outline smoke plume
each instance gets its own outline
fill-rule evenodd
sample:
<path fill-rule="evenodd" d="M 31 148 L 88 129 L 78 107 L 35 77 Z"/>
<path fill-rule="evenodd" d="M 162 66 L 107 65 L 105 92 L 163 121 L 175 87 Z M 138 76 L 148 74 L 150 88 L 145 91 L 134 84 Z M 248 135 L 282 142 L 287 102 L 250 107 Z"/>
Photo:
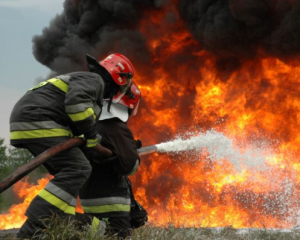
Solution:
<path fill-rule="evenodd" d="M 162 23 L 158 28 L 168 27 L 165 31 L 169 30 L 173 22 L 173 28 L 177 25 L 178 21 L 182 20 L 191 33 L 195 40 L 199 42 L 198 51 L 204 49 L 212 53 L 217 57 L 216 65 L 221 71 L 226 61 L 226 68 L 232 71 L 239 67 L 241 60 L 250 59 L 262 54 L 272 55 L 286 60 L 299 54 L 300 48 L 300 30 L 299 26 L 300 6 L 300 0 L 280 0 L 276 1 L 268 0 L 199 0 L 187 1 L 183 0 L 175 1 L 133 0 L 129 1 L 85 0 L 65 0 L 64 5 L 64 11 L 53 19 L 48 27 L 44 28 L 42 34 L 33 38 L 33 52 L 37 60 L 48 67 L 53 71 L 60 73 L 86 68 L 85 57 L 86 52 L 99 58 L 113 52 L 119 52 L 124 54 L 140 64 L 148 64 L 151 57 L 147 44 L 148 37 L 139 31 L 139 25 L 149 17 L 149 13 L 158 13 L 162 11 L 167 15 L 172 15 L 174 10 L 170 5 L 174 5 L 180 19 L 175 19 L 167 26 Z M 186 59 L 188 55 L 181 52 L 176 56 L 172 56 L 172 59 Z M 152 34 L 161 30 L 157 29 Z"/>
<path fill-rule="evenodd" d="M 162 1 L 141 0 L 133 1 L 82 0 L 66 0 L 64 3 L 64 11 L 53 19 L 48 27 L 44 28 L 42 34 L 33 38 L 33 52 L 36 59 L 41 63 L 57 73 L 63 73 L 78 70 L 86 69 L 85 56 L 88 53 L 98 58 L 113 52 L 118 52 L 127 56 L 131 59 L 137 59 L 144 63 L 149 60 L 149 54 L 145 45 L 146 39 L 138 30 L 138 25 L 146 10 L 155 8 L 162 5 Z"/>

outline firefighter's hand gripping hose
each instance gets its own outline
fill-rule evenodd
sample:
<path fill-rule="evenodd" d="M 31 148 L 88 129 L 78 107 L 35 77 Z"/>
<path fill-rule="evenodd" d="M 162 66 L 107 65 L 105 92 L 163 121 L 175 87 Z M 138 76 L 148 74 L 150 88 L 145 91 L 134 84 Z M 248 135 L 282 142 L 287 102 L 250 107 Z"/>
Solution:
<path fill-rule="evenodd" d="M 136 139 L 138 140 L 135 140 L 137 148 L 138 149 L 140 149 L 142 146 L 142 141 L 140 139 Z"/>
<path fill-rule="evenodd" d="M 175 139 L 175 140 L 154 145 L 143 147 L 138 149 L 138 155 L 141 156 L 156 152 L 162 153 L 166 153 L 173 152 L 177 153 L 182 151 L 195 150 L 201 151 L 202 148 L 206 149 L 214 158 L 219 159 L 223 159 L 224 157 L 232 155 L 236 156 L 239 158 L 243 157 L 248 158 L 248 156 L 235 152 L 232 148 L 232 141 L 222 134 L 214 131 L 208 131 L 204 134 L 199 134 L 192 136 L 188 139 Z M 19 168 L 11 175 L 5 179 L 0 182 L 0 193 L 1 193 L 16 182 L 40 165 L 48 159 L 58 153 L 69 148 L 76 146 L 82 145 L 84 142 L 84 140 L 80 138 L 73 138 L 54 147 L 46 151 L 35 158 L 28 163 Z M 112 151 L 100 145 L 96 145 L 97 155 L 103 159 L 108 158 L 113 156 Z M 226 156 L 222 152 L 218 151 L 219 146 L 226 147 Z M 250 155 L 249 158 L 253 158 Z"/>
<path fill-rule="evenodd" d="M 74 138 L 67 140 L 51 148 L 34 158 L 29 162 L 26 164 L 20 167 L 10 175 L 4 179 L 0 182 L 0 193 L 1 193 L 18 181 L 36 168 L 41 165 L 50 158 L 55 155 L 65 150 L 69 149 L 73 147 L 82 145 L 85 143 L 84 139 L 80 138 Z M 108 157 L 112 156 L 112 151 L 98 144 L 98 145 L 95 146 L 95 150 L 98 154 L 99 156 Z"/>
<path fill-rule="evenodd" d="M 61 152 L 70 148 L 78 146 L 82 146 L 86 141 L 82 138 L 72 138 L 55 146 L 51 148 L 34 158 L 26 164 L 20 167 L 10 175 L 4 179 L 0 183 L 0 194 L 17 182 L 36 168 L 43 164 L 46 161 L 53 156 Z M 104 147 L 98 144 L 97 144 L 94 150 L 97 154 L 98 157 L 102 157 L 113 161 L 115 159 L 111 150 Z M 137 150 L 140 157 L 141 156 L 156 152 L 157 152 L 157 148 L 156 144 L 151 146 L 143 147 Z"/>

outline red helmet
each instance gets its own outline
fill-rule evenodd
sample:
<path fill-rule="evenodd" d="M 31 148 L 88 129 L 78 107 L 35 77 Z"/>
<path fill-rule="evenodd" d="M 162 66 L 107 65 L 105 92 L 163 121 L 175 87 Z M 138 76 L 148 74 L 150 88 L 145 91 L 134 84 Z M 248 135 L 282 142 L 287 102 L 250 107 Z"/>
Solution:
<path fill-rule="evenodd" d="M 137 85 L 133 82 L 130 88 L 118 101 L 119 102 L 114 102 L 110 101 L 113 99 L 104 99 L 103 105 L 102 112 L 99 118 L 100 121 L 107 119 L 114 118 L 118 118 L 122 121 L 127 123 L 129 116 L 135 116 L 138 110 L 139 104 L 141 98 L 141 94 L 140 90 Z"/>
<path fill-rule="evenodd" d="M 132 111 L 131 115 L 134 116 L 135 116 L 138 110 L 139 104 L 141 97 L 141 92 L 137 85 L 136 86 L 135 82 L 132 82 L 131 86 L 130 91 L 127 91 L 126 94 L 123 95 L 118 102 L 120 104 L 125 106 Z"/>
<path fill-rule="evenodd" d="M 116 95 L 119 98 L 114 98 L 114 102 L 118 102 L 120 99 L 126 92 L 130 87 L 131 85 L 132 79 L 134 75 L 134 68 L 132 64 L 129 60 L 128 58 L 121 54 L 117 53 L 110 55 L 103 60 L 99 62 L 93 57 L 87 54 L 86 56 L 88 65 L 90 71 L 94 72 L 99 72 L 99 71 L 105 74 L 109 74 L 115 83 L 120 86 L 120 88 Z"/>
<path fill-rule="evenodd" d="M 134 68 L 132 64 L 129 60 L 128 58 L 121 54 L 117 53 L 110 55 L 103 60 L 99 62 L 101 66 L 103 66 L 109 73 L 115 82 L 117 84 L 122 86 L 123 85 L 129 85 L 131 82 L 134 75 Z"/>

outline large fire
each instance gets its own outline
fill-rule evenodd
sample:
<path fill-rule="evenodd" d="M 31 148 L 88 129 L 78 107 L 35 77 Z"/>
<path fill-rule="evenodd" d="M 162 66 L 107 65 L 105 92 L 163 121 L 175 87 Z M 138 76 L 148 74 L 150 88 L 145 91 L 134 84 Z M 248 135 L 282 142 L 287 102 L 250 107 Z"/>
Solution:
<path fill-rule="evenodd" d="M 23 202 L 18 204 L 13 205 L 8 211 L 8 213 L 2 214 L 0 216 L 1 221 L 0 222 L 0 229 L 5 229 L 16 228 L 21 227 L 21 226 L 24 222 L 26 219 L 25 213 L 26 209 L 29 205 L 32 199 L 37 195 L 39 191 L 43 189 L 52 177 L 49 175 L 39 180 L 37 185 L 31 184 L 28 181 L 28 177 L 26 177 L 22 180 L 18 182 L 13 186 L 13 190 L 17 195 Z"/>
<path fill-rule="evenodd" d="M 219 59 L 213 54 L 202 49 L 179 19 L 175 28 L 167 24 L 163 14 L 149 14 L 153 17 L 144 21 L 140 30 L 147 36 L 149 47 L 152 51 L 152 58 L 159 63 L 154 71 L 154 80 L 149 81 L 146 74 L 140 74 L 139 78 L 144 100 L 139 118 L 130 122 L 135 134 L 143 140 L 144 145 L 150 145 L 171 139 L 176 135 L 215 129 L 233 140 L 236 147 L 243 151 L 247 151 L 249 147 L 259 149 L 259 154 L 266 159 L 262 168 L 253 155 L 253 162 L 246 162 L 242 158 L 238 169 L 229 159 L 220 159 L 212 162 L 208 156 L 182 153 L 178 155 L 156 154 L 143 158 L 141 168 L 133 180 L 137 198 L 147 209 L 153 224 L 162 224 L 173 223 L 174 225 L 212 227 L 232 226 L 236 228 L 248 227 L 287 228 L 298 224 L 299 180 L 299 138 L 298 134 L 300 102 L 299 96 L 300 84 L 299 80 L 300 68 L 295 60 L 287 63 L 277 58 L 261 53 L 254 59 L 240 61 L 240 66 L 233 71 L 227 71 L 231 63 L 224 63 L 224 71 L 217 68 Z"/>
<path fill-rule="evenodd" d="M 54 177 L 48 174 L 43 178 L 39 179 L 36 185 L 28 182 L 28 176 L 18 182 L 13 186 L 13 190 L 18 197 L 20 198 L 21 202 L 12 206 L 8 211 L 8 213 L 0 214 L 0 229 L 20 228 L 26 219 L 25 212 L 31 201 L 46 185 L 46 184 Z M 80 205 L 79 199 L 77 199 L 77 204 L 76 211 L 82 213 L 82 209 Z"/>
<path fill-rule="evenodd" d="M 251 149 L 258 149 L 258 153 L 266 159 L 263 168 L 259 168 L 262 163 L 256 161 L 255 156 L 250 160 L 241 159 L 238 167 L 229 159 L 220 159 L 213 161 L 209 158 L 209 154 L 187 153 L 172 155 L 157 153 L 142 157 L 140 170 L 131 178 L 137 200 L 147 209 L 150 221 L 156 225 L 166 225 L 170 223 L 180 226 L 224 227 L 231 226 L 238 228 L 248 227 L 267 228 L 288 228 L 298 224 L 300 193 L 300 164 L 298 158 L 300 152 L 298 131 L 300 124 L 300 74 L 299 59 L 284 60 L 267 54 L 262 50 L 253 58 L 240 59 L 238 63 L 232 58 L 221 60 L 216 54 L 204 49 L 194 38 L 183 22 L 176 17 L 178 13 L 172 6 L 164 11 L 172 12 L 176 21 L 170 21 L 170 16 L 163 11 L 159 12 L 150 10 L 139 26 L 139 30 L 147 39 L 147 47 L 151 53 L 150 59 L 153 70 L 141 65 L 133 58 L 137 71 L 136 81 L 142 90 L 143 99 L 138 116 L 131 119 L 129 123 L 136 137 L 142 140 L 144 146 L 160 143 L 172 139 L 178 134 L 182 135 L 202 132 L 212 129 L 221 132 L 234 142 L 235 147 L 245 152 Z M 18 223 L 12 218 L 14 205 L 5 217 L 8 224 L 4 226 L 1 219 L 0 228 L 19 227 L 24 217 Z M 16 216 L 23 216 L 24 208 Z"/>

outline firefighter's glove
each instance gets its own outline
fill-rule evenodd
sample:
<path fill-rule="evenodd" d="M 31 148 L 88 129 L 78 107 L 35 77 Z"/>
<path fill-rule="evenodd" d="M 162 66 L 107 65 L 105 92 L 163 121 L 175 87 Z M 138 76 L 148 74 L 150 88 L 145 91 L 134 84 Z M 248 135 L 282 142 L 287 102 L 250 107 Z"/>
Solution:
<path fill-rule="evenodd" d="M 95 149 L 94 147 L 86 147 L 86 145 L 84 145 L 80 147 L 87 159 L 90 160 L 92 159 L 93 153 Z"/>
<path fill-rule="evenodd" d="M 137 149 L 141 148 L 142 146 L 142 141 L 138 139 L 136 141 L 135 139 Z"/>
<path fill-rule="evenodd" d="M 98 134 L 97 133 L 96 138 L 92 139 L 85 139 L 85 146 L 88 148 L 92 148 L 96 146 L 98 144 L 96 143 L 101 143 L 102 136 Z"/>
<path fill-rule="evenodd" d="M 85 142 L 86 144 L 84 145 L 88 148 L 92 148 L 96 146 L 97 142 L 97 138 L 95 139 L 86 139 Z"/>
<path fill-rule="evenodd" d="M 75 138 L 79 138 L 84 140 L 83 148 L 85 149 L 86 148 L 92 148 L 96 146 L 98 139 L 97 141 L 97 137 L 94 139 L 86 139 L 83 134 L 81 135 L 73 137 Z"/>
<path fill-rule="evenodd" d="M 84 144 L 81 148 L 87 158 L 90 160 L 92 159 L 94 151 L 95 151 L 94 147 L 98 144 L 96 143 L 100 143 L 101 139 L 101 136 L 97 134 L 97 135 L 95 139 L 84 139 L 85 141 L 85 146 Z"/>
<path fill-rule="evenodd" d="M 112 165 L 117 163 L 118 159 L 118 157 L 116 156 L 112 156 L 107 158 L 101 158 L 93 157 L 92 156 L 91 161 L 97 164 L 108 165 Z"/>

